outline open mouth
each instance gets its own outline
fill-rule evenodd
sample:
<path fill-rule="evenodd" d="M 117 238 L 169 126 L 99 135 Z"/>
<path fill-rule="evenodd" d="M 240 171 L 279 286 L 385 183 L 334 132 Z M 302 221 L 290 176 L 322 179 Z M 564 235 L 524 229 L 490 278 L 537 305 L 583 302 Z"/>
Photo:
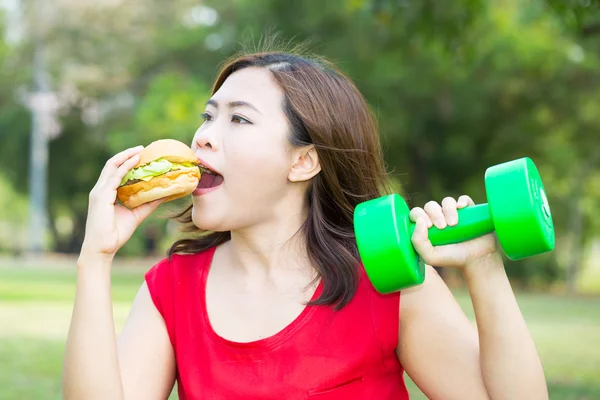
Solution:
<path fill-rule="evenodd" d="M 202 189 L 214 188 L 222 184 L 224 180 L 223 176 L 212 170 L 202 165 L 199 165 L 201 172 L 201 178 L 198 184 L 197 188 Z"/>

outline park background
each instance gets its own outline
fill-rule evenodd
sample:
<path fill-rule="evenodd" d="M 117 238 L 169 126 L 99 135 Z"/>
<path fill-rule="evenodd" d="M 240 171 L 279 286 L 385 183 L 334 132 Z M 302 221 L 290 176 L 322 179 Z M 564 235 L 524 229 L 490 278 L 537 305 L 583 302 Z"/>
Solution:
<path fill-rule="evenodd" d="M 219 65 L 238 50 L 258 48 L 277 32 L 279 43 L 305 43 L 308 50 L 335 61 L 356 83 L 378 117 L 387 162 L 399 192 L 415 207 L 429 200 L 468 193 L 478 202 L 485 202 L 483 178 L 486 167 L 523 156 L 531 156 L 541 172 L 552 209 L 557 243 L 555 252 L 506 264 L 512 283 L 543 360 L 552 399 L 600 399 L 600 169 L 600 6 L 592 0 L 419 0 L 315 0 L 311 1 L 257 0 L 208 1 L 177 0 L 0 0 L 0 199 L 0 399 L 59 399 L 62 358 L 74 296 L 75 262 L 84 234 L 88 195 L 106 159 L 123 148 L 170 136 L 190 144 Z M 120 330 L 144 273 L 179 235 L 176 225 L 165 216 L 189 200 L 167 204 L 148 219 L 119 253 L 114 267 L 113 293 L 117 326 Z M 468 316 L 473 320 L 472 308 L 460 276 L 446 272 L 444 276 Z M 411 382 L 410 389 L 416 399 L 424 398 Z"/>

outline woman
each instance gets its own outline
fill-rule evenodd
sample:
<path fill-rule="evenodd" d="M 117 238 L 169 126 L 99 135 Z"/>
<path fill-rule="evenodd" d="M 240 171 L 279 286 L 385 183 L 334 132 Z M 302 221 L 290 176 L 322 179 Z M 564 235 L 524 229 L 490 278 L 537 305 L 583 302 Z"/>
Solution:
<path fill-rule="evenodd" d="M 175 242 L 166 258 L 149 270 L 133 304 L 121 336 L 116 340 L 110 293 L 110 267 L 115 254 L 160 201 L 129 210 L 115 204 L 116 190 L 125 173 L 136 164 L 140 147 L 125 150 L 108 161 L 90 195 L 86 234 L 78 262 L 77 290 L 64 367 L 64 395 L 66 399 L 166 399 L 177 379 L 180 399 L 408 399 L 403 377 L 404 370 L 431 399 L 537 399 L 548 398 L 541 363 L 512 291 L 493 234 L 460 244 L 433 248 L 427 237 L 427 227 L 457 224 L 457 210 L 474 203 L 467 195 L 411 209 L 410 218 L 418 224 L 411 241 L 427 264 L 460 269 L 466 281 L 475 310 L 477 330 L 472 326 L 435 270 L 428 266 L 424 284 L 395 294 L 381 295 L 372 288 L 360 263 L 353 234 L 352 214 L 357 203 L 389 193 L 376 125 L 362 96 L 348 78 L 328 63 L 278 52 L 243 55 L 226 64 L 217 78 L 200 127 L 191 142 L 200 162 L 224 177 L 222 183 L 210 190 L 199 189 L 192 195 L 192 204 L 180 217 L 191 231 L 207 233 L 200 238 Z"/>

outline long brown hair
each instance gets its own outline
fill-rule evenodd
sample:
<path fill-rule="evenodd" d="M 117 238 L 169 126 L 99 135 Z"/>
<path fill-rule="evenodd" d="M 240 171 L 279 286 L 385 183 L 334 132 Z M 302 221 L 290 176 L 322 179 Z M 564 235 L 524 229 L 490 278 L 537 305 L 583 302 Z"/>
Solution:
<path fill-rule="evenodd" d="M 308 216 L 299 233 L 304 236 L 309 257 L 323 283 L 323 292 L 311 305 L 335 305 L 337 310 L 346 305 L 356 292 L 358 266 L 360 261 L 353 228 L 353 212 L 358 203 L 389 193 L 391 188 L 385 168 L 376 121 L 361 93 L 346 75 L 330 63 L 322 59 L 303 57 L 287 52 L 268 51 L 239 55 L 228 60 L 221 69 L 212 89 L 213 95 L 233 72 L 249 67 L 265 68 L 271 72 L 283 91 L 284 97 L 282 107 L 290 125 L 289 140 L 293 146 L 315 145 L 322 170 L 314 177 L 307 193 L 310 210 Z M 168 253 L 169 257 L 175 253 L 196 253 L 228 241 L 231 237 L 230 232 L 202 232 L 192 223 L 192 206 L 173 216 L 181 222 L 183 231 L 198 233 L 198 237 L 179 240 L 172 245 Z"/>

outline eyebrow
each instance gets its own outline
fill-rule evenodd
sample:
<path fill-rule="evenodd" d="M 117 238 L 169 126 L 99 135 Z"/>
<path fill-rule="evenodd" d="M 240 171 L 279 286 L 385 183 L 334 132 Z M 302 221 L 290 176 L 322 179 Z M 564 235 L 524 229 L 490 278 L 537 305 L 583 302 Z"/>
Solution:
<path fill-rule="evenodd" d="M 252 109 L 262 115 L 262 113 L 254 106 L 250 103 L 243 101 L 231 101 L 227 103 L 228 108 L 243 107 L 247 107 Z M 215 100 L 211 99 L 207 101 L 206 105 L 211 105 L 215 107 L 215 108 L 219 108 L 218 104 Z"/>

